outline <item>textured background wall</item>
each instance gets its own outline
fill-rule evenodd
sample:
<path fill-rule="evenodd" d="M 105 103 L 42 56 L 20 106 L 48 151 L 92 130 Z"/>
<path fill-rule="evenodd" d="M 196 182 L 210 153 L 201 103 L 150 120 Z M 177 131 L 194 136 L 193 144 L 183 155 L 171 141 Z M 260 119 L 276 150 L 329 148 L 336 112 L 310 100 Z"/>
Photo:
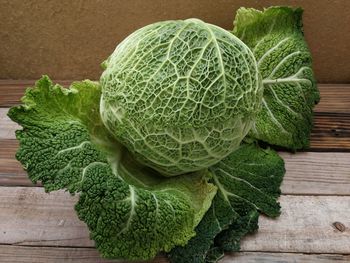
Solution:
<path fill-rule="evenodd" d="M 0 79 L 35 79 L 44 74 L 48 74 L 55 79 L 81 79 L 85 78 L 98 79 L 101 72 L 99 65 L 114 49 L 121 40 L 136 29 L 150 23 L 161 20 L 197 17 L 225 28 L 232 29 L 232 22 L 236 9 L 242 6 L 261 8 L 273 5 L 287 5 L 302 6 L 305 10 L 304 17 L 305 33 L 314 58 L 314 66 L 318 82 L 350 83 L 350 0 L 306 0 L 302 1 L 246 0 L 191 0 L 60 0 L 0 0 Z"/>

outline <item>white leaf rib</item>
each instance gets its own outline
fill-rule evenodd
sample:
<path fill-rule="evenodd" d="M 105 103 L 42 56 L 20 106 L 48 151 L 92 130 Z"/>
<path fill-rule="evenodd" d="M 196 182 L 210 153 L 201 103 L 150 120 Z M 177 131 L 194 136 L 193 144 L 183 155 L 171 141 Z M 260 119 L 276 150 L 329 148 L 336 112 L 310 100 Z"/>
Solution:
<path fill-rule="evenodd" d="M 71 164 L 72 160 L 70 160 L 65 166 L 57 171 L 57 174 L 59 174 L 66 170 L 66 169 L 71 168 Z"/>
<path fill-rule="evenodd" d="M 228 197 L 229 196 L 233 196 L 237 198 L 241 199 L 249 203 L 253 206 L 258 210 L 260 210 L 260 208 L 256 205 L 250 201 L 242 197 L 232 193 L 232 192 L 227 191 L 224 187 L 220 182 L 214 172 L 213 175 L 213 179 L 215 183 L 215 184 L 218 188 L 218 190 L 223 194 L 225 201 L 230 205 L 231 209 L 232 207 L 231 203 Z"/>
<path fill-rule="evenodd" d="M 267 79 L 263 80 L 263 84 L 271 84 L 288 83 L 300 83 L 304 82 L 312 84 L 310 83 L 312 83 L 309 79 L 289 78 L 281 78 L 279 79 Z"/>
<path fill-rule="evenodd" d="M 136 201 L 137 197 L 134 187 L 131 185 L 129 185 L 130 197 L 130 205 L 131 205 L 128 219 L 124 228 L 121 229 L 117 235 L 118 236 L 129 229 L 132 219 L 135 214 Z"/>
<path fill-rule="evenodd" d="M 231 206 L 230 202 L 228 198 L 228 192 L 221 183 L 217 177 L 214 171 L 213 174 L 213 179 L 215 183 L 215 184 L 218 188 L 218 190 L 222 193 L 224 198 L 226 202 L 230 204 L 230 206 Z"/>
<path fill-rule="evenodd" d="M 274 74 L 282 67 L 285 62 L 287 62 L 287 60 L 294 56 L 299 55 L 303 53 L 305 53 L 307 52 L 303 52 L 298 50 L 298 51 L 293 52 L 289 54 L 282 59 L 280 61 L 272 71 L 267 78 L 269 79 L 273 78 Z"/>
<path fill-rule="evenodd" d="M 158 219 L 159 209 L 159 205 L 158 200 L 154 193 L 152 193 L 152 195 L 155 201 L 156 206 L 155 217 L 155 226 L 153 230 L 154 230 L 155 235 L 157 235 Z"/>
<path fill-rule="evenodd" d="M 232 193 L 233 192 L 227 192 L 227 195 L 230 196 L 237 197 L 235 198 L 241 199 L 252 205 L 254 208 L 260 211 L 262 211 L 259 207 L 252 202 L 248 200 L 247 199 Z"/>
<path fill-rule="evenodd" d="M 276 100 L 281 106 L 285 108 L 290 112 L 296 116 L 302 119 L 303 119 L 303 116 L 299 113 L 290 108 L 287 104 L 288 103 L 285 103 L 281 101 L 276 93 L 273 88 L 270 87 L 272 86 L 268 86 L 268 87 L 271 91 L 273 95 L 276 99 Z"/>
<path fill-rule="evenodd" d="M 203 55 L 206 50 L 207 50 L 208 46 L 212 43 L 212 39 L 209 39 L 205 46 L 204 45 L 198 57 L 194 63 L 186 77 L 186 83 L 187 87 L 186 92 L 186 99 L 185 101 L 179 110 L 180 111 L 182 111 L 186 104 L 190 98 L 189 89 L 189 80 L 193 72 L 193 71 L 197 66 L 199 62 L 203 59 Z"/>
<path fill-rule="evenodd" d="M 220 171 L 231 178 L 235 180 L 240 181 L 246 184 L 250 187 L 254 189 L 264 195 L 267 195 L 263 192 L 258 188 L 253 185 L 247 181 L 241 178 L 233 176 L 233 175 L 220 168 L 217 169 Z"/>
<path fill-rule="evenodd" d="M 277 19 L 275 17 L 273 21 L 271 24 L 268 32 L 267 35 L 271 34 L 272 31 L 276 23 Z"/>
<path fill-rule="evenodd" d="M 57 153 L 55 156 L 56 157 L 59 155 L 69 151 L 80 149 L 82 149 L 85 144 L 91 144 L 91 142 L 89 141 L 84 141 L 82 142 L 78 145 L 66 148 L 59 151 Z"/>
<path fill-rule="evenodd" d="M 258 68 L 260 65 L 266 58 L 268 56 L 277 49 L 284 43 L 290 39 L 290 37 L 287 37 L 283 39 L 274 46 L 265 52 L 263 55 L 257 62 Z"/>
<path fill-rule="evenodd" d="M 310 84 L 312 84 L 312 82 L 310 79 L 302 78 L 301 79 L 300 75 L 304 70 L 308 70 L 308 69 L 312 71 L 312 69 L 311 68 L 307 66 L 303 66 L 294 74 L 285 78 L 270 79 L 268 78 L 263 80 L 263 84 L 289 83 L 299 83 L 306 82 Z"/>
<path fill-rule="evenodd" d="M 246 27 L 245 27 L 242 32 L 240 38 L 240 39 L 244 39 L 245 37 L 246 31 Z"/>
<path fill-rule="evenodd" d="M 218 42 L 212 30 L 209 25 L 204 23 L 204 24 L 210 33 L 213 42 L 216 48 L 218 57 L 220 63 L 219 63 L 221 71 L 223 75 L 223 83 L 225 90 L 227 87 L 227 81 L 225 76 L 225 72 L 224 65 L 222 57 L 221 50 L 218 44 Z"/>
<path fill-rule="evenodd" d="M 261 44 L 265 41 L 265 38 L 261 38 L 256 44 L 252 51 L 255 55 L 256 51 Z"/>
<path fill-rule="evenodd" d="M 285 130 L 281 123 L 277 120 L 272 112 L 269 107 L 264 98 L 262 100 L 263 104 L 266 109 L 268 114 L 270 115 L 272 122 L 276 124 L 282 131 L 284 133 L 289 135 L 290 133 Z"/>
<path fill-rule="evenodd" d="M 250 83 L 250 87 L 252 87 L 252 77 L 250 71 L 250 66 L 248 62 L 247 61 L 245 56 L 242 56 L 243 59 L 247 69 L 247 72 L 249 76 Z M 218 39 L 218 41 L 222 42 L 230 46 L 234 49 L 239 53 L 243 51 L 231 43 L 227 42 L 227 41 L 222 39 Z M 246 46 L 242 41 L 242 46 L 241 46 L 243 49 L 248 54 L 255 60 L 255 56 L 254 55 Z M 258 69 L 256 66 L 256 79 L 258 79 Z M 258 85 L 258 82 L 257 83 Z"/>
<path fill-rule="evenodd" d="M 176 34 L 174 35 L 172 39 L 169 43 L 168 50 L 167 48 L 167 53 L 166 60 L 170 60 L 170 52 L 174 43 L 176 39 L 181 39 L 179 38 L 178 38 L 183 31 L 191 24 L 189 23 L 185 23 L 184 26 L 183 26 L 177 30 Z"/>
<path fill-rule="evenodd" d="M 175 210 L 172 204 L 167 200 L 163 200 L 170 208 L 172 212 L 172 216 L 174 219 L 175 221 Z"/>
<path fill-rule="evenodd" d="M 106 165 L 108 166 L 109 164 L 103 162 L 99 162 L 95 161 L 97 162 L 93 162 L 89 164 L 85 167 L 82 170 L 82 176 L 80 182 L 81 183 L 82 183 L 85 177 L 85 175 L 88 170 L 89 169 L 94 166 L 97 165 Z"/>
<path fill-rule="evenodd" d="M 218 217 L 216 215 L 215 210 L 215 206 L 213 203 L 212 208 L 213 215 L 214 217 L 220 232 L 222 231 L 222 228 L 219 221 Z"/>

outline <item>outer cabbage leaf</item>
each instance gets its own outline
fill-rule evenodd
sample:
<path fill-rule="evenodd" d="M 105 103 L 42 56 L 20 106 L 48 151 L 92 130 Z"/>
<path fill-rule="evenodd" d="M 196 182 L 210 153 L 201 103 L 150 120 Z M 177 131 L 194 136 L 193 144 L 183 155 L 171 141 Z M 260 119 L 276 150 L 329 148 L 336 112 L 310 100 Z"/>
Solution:
<path fill-rule="evenodd" d="M 302 9 L 285 7 L 271 7 L 262 12 L 254 9 L 239 8 L 234 23 L 233 33 L 237 36 L 251 48 L 256 58 L 259 70 L 263 79 L 264 92 L 262 104 L 262 109 L 257 118 L 256 124 L 252 129 L 250 135 L 255 138 L 266 142 L 270 144 L 285 147 L 293 150 L 308 147 L 312 123 L 313 107 L 319 100 L 319 94 L 313 74 L 311 55 L 304 38 L 302 27 Z"/>
<path fill-rule="evenodd" d="M 283 159 L 279 157 L 277 153 L 271 149 L 263 149 L 253 144 L 243 144 L 238 150 L 234 152 L 217 164 L 210 168 L 213 175 L 212 181 L 218 188 L 218 192 L 213 201 L 212 205 L 196 229 L 197 235 L 189 241 L 187 245 L 183 247 L 177 247 L 172 250 L 169 255 L 171 261 L 175 263 L 182 262 L 215 262 L 222 257 L 224 251 L 235 251 L 239 250 L 239 244 L 241 237 L 257 229 L 259 212 L 275 218 L 280 212 L 280 208 L 279 204 L 276 200 L 280 193 L 280 186 L 285 171 Z"/>
<path fill-rule="evenodd" d="M 207 183 L 207 172 L 192 174 L 169 179 L 158 175 L 154 171 L 136 163 L 126 149 L 111 139 L 100 121 L 99 112 L 100 87 L 97 83 L 86 81 L 74 83 L 69 90 L 53 84 L 48 77 L 44 77 L 36 83 L 36 87 L 27 90 L 22 105 L 10 108 L 9 117 L 20 124 L 24 128 L 15 133 L 21 144 L 16 157 L 23 164 L 33 182 L 42 181 L 46 191 L 66 189 L 73 193 L 79 193 L 80 197 L 76 207 L 79 218 L 86 222 L 91 232 L 91 237 L 104 257 L 131 259 L 150 259 L 160 251 L 168 251 L 176 245 L 185 245 L 189 239 L 195 235 L 195 228 L 209 207 L 216 192 L 216 186 Z"/>

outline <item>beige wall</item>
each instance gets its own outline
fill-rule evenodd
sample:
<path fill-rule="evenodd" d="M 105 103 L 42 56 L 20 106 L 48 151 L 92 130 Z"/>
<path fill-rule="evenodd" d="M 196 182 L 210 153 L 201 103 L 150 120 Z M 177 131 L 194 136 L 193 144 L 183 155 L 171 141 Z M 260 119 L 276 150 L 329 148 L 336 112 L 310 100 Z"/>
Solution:
<path fill-rule="evenodd" d="M 85 78 L 98 79 L 101 72 L 99 65 L 114 49 L 121 40 L 136 29 L 150 23 L 161 20 L 197 17 L 228 29 L 232 29 L 232 22 L 236 9 L 241 6 L 260 7 L 280 4 L 302 6 L 305 10 L 304 17 L 305 33 L 314 58 L 314 66 L 318 82 L 350 83 L 350 0 L 306 0 L 302 1 L 234 0 L 139 0 L 28 0 L 0 0 L 0 79 L 35 79 L 44 74 L 48 74 L 55 79 L 80 79 Z"/>

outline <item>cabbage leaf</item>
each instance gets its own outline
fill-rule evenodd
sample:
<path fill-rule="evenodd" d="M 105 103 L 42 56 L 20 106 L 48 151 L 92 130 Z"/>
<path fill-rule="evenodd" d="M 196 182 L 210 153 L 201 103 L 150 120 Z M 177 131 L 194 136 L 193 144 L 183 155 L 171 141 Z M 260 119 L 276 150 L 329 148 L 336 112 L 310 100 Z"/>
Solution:
<path fill-rule="evenodd" d="M 173 178 L 162 177 L 152 170 L 136 163 L 126 149 L 110 138 L 100 119 L 99 106 L 101 92 L 99 83 L 87 81 L 73 83 L 68 90 L 52 83 L 49 78 L 45 76 L 37 82 L 35 87 L 27 90 L 22 100 L 24 104 L 11 108 L 8 114 L 10 118 L 20 124 L 24 128 L 16 132 L 17 139 L 21 142 L 17 157 L 27 171 L 30 179 L 34 182 L 41 181 L 46 191 L 65 189 L 72 193 L 79 193 L 79 200 L 75 208 L 80 219 L 88 225 L 97 248 L 103 256 L 108 258 L 147 259 L 153 258 L 159 251 L 168 251 L 176 245 L 184 245 L 195 233 L 194 229 L 210 206 L 217 187 L 207 182 L 208 172 L 204 171 Z"/>
<path fill-rule="evenodd" d="M 308 147 L 312 124 L 313 107 L 319 100 L 319 94 L 313 74 L 311 55 L 303 35 L 302 20 L 302 8 L 272 7 L 261 11 L 250 8 L 239 8 L 234 23 L 233 33 L 251 48 L 256 59 L 259 71 L 262 75 L 264 90 L 262 108 L 250 133 L 252 137 L 266 142 L 272 145 L 277 145 L 294 150 Z"/>
<path fill-rule="evenodd" d="M 271 217 L 275 217 L 279 215 L 280 211 L 280 207 L 277 199 L 280 193 L 280 186 L 285 171 L 283 159 L 272 149 L 263 149 L 254 144 L 243 144 L 240 148 L 231 154 L 223 160 L 209 169 L 213 173 L 212 181 L 218 188 L 218 192 L 213 201 L 212 205 L 196 229 L 197 235 L 189 241 L 185 247 L 177 247 L 172 250 L 169 255 L 172 262 L 215 262 L 226 251 L 235 251 L 239 250 L 239 244 L 241 237 L 257 229 L 259 213 L 263 213 Z"/>

